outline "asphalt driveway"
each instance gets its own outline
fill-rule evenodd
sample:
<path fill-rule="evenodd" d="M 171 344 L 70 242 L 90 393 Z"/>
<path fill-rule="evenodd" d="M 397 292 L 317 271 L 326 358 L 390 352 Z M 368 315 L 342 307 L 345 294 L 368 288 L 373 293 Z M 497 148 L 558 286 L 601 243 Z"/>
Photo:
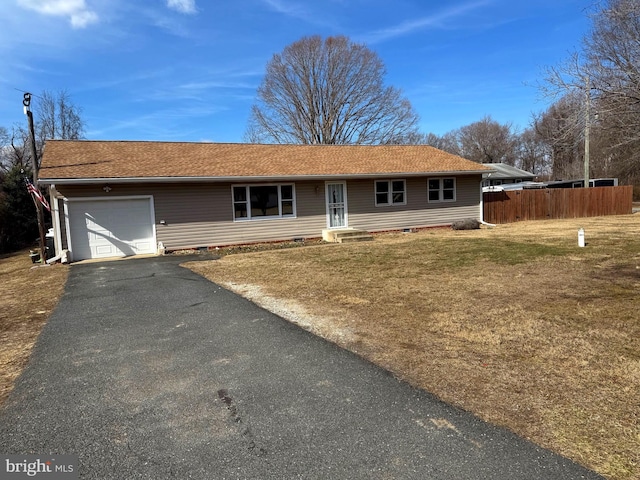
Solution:
<path fill-rule="evenodd" d="M 593 479 L 601 477 L 508 432 L 485 423 L 395 379 L 385 371 L 301 329 L 179 266 L 174 256 L 72 266 L 66 292 L 39 339 L 30 362 L 0 415 L 0 454 L 71 454 L 79 456 L 80 478 L 95 479 L 267 479 L 314 478 L 385 479 Z"/>

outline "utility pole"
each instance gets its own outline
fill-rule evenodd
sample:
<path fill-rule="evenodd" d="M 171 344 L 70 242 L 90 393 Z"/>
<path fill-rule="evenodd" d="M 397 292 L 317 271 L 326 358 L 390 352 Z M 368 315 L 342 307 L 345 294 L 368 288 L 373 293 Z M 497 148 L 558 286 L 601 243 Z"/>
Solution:
<path fill-rule="evenodd" d="M 31 95 L 30 93 L 24 93 L 23 100 L 24 112 L 28 119 L 32 158 L 32 175 L 34 187 L 38 188 L 38 168 L 37 151 L 34 130 L 33 114 L 30 109 Z M 39 233 L 40 253 L 41 262 L 43 265 L 46 261 L 46 253 L 44 227 L 44 221 L 42 205 L 37 199 L 34 200 L 37 212 L 37 220 Z"/>
<path fill-rule="evenodd" d="M 586 101 L 585 105 L 586 109 L 585 124 L 585 137 L 584 160 L 584 187 L 589 189 L 589 170 L 590 154 L 589 150 L 590 146 L 590 106 L 591 102 L 590 91 L 590 80 L 588 76 L 585 79 L 586 86 L 585 91 Z"/>

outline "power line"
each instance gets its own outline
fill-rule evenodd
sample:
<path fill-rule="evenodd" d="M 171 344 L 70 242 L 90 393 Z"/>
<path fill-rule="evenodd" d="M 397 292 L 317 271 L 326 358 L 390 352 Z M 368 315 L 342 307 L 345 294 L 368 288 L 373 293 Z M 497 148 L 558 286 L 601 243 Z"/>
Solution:
<path fill-rule="evenodd" d="M 20 92 L 24 94 L 27 93 L 28 93 L 33 97 L 40 98 L 38 99 L 42 99 L 44 98 L 40 96 L 27 91 L 28 90 L 25 90 L 13 87 L 13 89 Z"/>

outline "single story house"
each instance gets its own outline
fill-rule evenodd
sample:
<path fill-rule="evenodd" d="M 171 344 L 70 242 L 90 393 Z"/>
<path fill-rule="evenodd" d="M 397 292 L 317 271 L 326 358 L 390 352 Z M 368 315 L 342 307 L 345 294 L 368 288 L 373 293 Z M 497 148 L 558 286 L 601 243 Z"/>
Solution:
<path fill-rule="evenodd" d="M 484 163 L 483 165 L 495 170 L 484 175 L 482 186 L 484 187 L 527 182 L 532 182 L 536 178 L 535 174 L 526 171 L 504 163 Z"/>
<path fill-rule="evenodd" d="M 135 141 L 86 141 L 50 140 L 46 143 L 38 182 L 50 186 L 56 255 L 66 251 L 73 260 L 131 255 L 183 249 L 320 237 L 325 229 L 357 228 L 371 232 L 449 225 L 454 221 L 469 218 L 482 219 L 481 177 L 491 169 L 429 146 L 276 145 Z"/>

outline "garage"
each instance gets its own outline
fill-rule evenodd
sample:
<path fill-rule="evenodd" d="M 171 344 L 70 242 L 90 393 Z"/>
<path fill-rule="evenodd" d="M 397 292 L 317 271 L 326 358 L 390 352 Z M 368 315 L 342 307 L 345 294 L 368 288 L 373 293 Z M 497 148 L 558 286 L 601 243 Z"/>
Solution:
<path fill-rule="evenodd" d="M 67 231 L 69 242 L 69 247 L 73 261 L 156 253 L 156 246 L 152 197 L 140 197 L 136 198 L 126 197 L 124 198 L 94 199 L 68 199 L 66 203 L 67 215 Z"/>

